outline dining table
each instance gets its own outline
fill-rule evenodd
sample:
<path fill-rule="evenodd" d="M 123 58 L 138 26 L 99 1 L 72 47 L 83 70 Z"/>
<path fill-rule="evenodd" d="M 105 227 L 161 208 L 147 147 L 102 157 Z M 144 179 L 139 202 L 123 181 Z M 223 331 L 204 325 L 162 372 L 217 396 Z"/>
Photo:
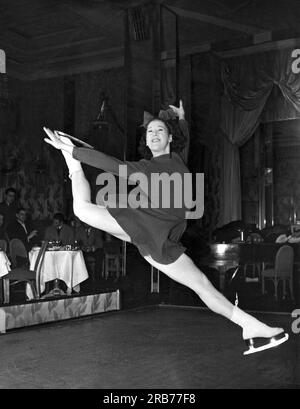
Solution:
<path fill-rule="evenodd" d="M 80 291 L 80 284 L 89 278 L 82 251 L 79 249 L 67 249 L 64 247 L 60 247 L 62 248 L 47 249 L 45 253 L 40 272 L 40 292 L 42 293 L 45 291 L 46 283 L 52 281 L 62 280 L 67 286 L 67 294 L 71 295 L 72 291 L 79 293 Z M 33 248 L 29 253 L 30 269 L 33 269 L 39 252 L 39 248 Z"/>

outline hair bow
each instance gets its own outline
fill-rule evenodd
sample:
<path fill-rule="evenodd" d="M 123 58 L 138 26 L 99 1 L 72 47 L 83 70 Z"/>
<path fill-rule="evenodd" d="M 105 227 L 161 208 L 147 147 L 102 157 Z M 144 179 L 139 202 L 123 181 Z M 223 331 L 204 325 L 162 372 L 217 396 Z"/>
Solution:
<path fill-rule="evenodd" d="M 176 115 L 172 109 L 170 108 L 166 109 L 168 110 L 160 110 L 158 114 L 158 118 L 163 120 L 165 121 L 172 120 L 176 119 Z M 150 121 L 155 118 L 155 116 L 146 111 L 144 111 L 143 122 L 142 127 L 146 128 Z"/>

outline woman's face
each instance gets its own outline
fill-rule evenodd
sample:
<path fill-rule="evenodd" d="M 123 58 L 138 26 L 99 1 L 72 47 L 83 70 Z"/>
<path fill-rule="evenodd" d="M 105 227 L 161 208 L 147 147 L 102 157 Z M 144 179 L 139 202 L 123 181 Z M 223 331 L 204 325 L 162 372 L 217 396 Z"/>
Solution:
<path fill-rule="evenodd" d="M 172 140 L 172 136 L 169 131 L 166 125 L 163 121 L 159 120 L 153 120 L 148 124 L 146 132 L 146 143 L 152 153 L 154 157 L 170 153 L 170 143 Z"/>

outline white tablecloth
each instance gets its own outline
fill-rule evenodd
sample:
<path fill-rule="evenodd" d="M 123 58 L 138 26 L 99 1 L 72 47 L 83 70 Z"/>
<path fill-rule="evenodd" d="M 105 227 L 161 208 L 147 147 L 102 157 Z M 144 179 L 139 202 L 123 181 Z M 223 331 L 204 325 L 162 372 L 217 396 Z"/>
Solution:
<path fill-rule="evenodd" d="M 0 277 L 2 277 L 7 274 L 9 273 L 10 269 L 10 264 L 11 264 L 5 252 L 4 251 L 0 251 Z"/>
<path fill-rule="evenodd" d="M 8 303 L 9 301 L 9 281 L 8 277 L 9 276 L 5 277 L 9 272 L 11 270 L 10 265 L 11 264 L 5 252 L 4 251 L 0 251 L 0 278 L 4 277 L 3 278 L 3 285 L 4 303 Z"/>
<path fill-rule="evenodd" d="M 80 291 L 80 283 L 84 281 L 88 278 L 88 274 L 83 255 L 81 250 L 71 251 L 63 251 L 60 250 L 56 251 L 46 251 L 40 274 L 40 288 L 42 293 L 45 288 L 45 283 L 52 280 L 59 279 L 65 282 L 68 288 L 78 292 Z M 34 269 L 34 265 L 38 255 L 38 249 L 34 249 L 29 252 L 30 265 L 30 269 Z"/>

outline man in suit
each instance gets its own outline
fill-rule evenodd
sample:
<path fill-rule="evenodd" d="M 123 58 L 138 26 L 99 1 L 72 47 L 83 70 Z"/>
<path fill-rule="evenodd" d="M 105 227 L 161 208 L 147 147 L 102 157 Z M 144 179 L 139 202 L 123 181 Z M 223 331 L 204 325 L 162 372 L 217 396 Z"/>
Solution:
<path fill-rule="evenodd" d="M 27 251 L 30 251 L 34 243 L 34 238 L 37 234 L 37 230 L 31 230 L 26 222 L 27 216 L 26 210 L 22 207 L 17 209 L 14 221 L 10 222 L 7 227 L 7 233 L 9 240 L 16 239 L 14 238 L 20 239 L 23 243 Z"/>
<path fill-rule="evenodd" d="M 56 241 L 61 243 L 61 245 L 70 245 L 74 244 L 74 240 L 72 228 L 66 224 L 64 222 L 64 217 L 62 213 L 56 213 L 53 217 L 53 224 L 46 229 L 45 234 L 45 240 L 52 241 Z"/>
<path fill-rule="evenodd" d="M 82 250 L 87 251 L 95 251 L 98 249 L 103 247 L 103 240 L 102 231 L 90 226 L 85 223 L 82 223 L 78 218 L 74 227 L 74 238 L 80 246 Z"/>
<path fill-rule="evenodd" d="M 15 221 L 17 209 L 16 200 L 16 190 L 13 188 L 7 188 L 5 191 L 4 197 L 4 201 L 0 203 L 0 213 L 3 215 L 4 219 L 4 227 L 7 227 L 11 222 Z"/>

